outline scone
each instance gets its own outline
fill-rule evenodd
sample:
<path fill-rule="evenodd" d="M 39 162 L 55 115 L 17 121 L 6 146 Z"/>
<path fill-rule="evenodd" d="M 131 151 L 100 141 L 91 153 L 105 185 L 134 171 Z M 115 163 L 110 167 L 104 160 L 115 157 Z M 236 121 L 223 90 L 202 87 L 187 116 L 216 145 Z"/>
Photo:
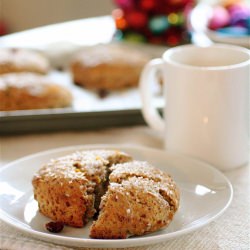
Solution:
<path fill-rule="evenodd" d="M 109 171 L 109 168 L 112 164 L 124 162 L 132 160 L 130 156 L 123 152 L 110 150 L 94 150 L 88 151 L 77 152 L 70 155 L 53 160 L 41 168 L 39 172 L 34 177 L 32 182 L 34 189 L 34 197 L 38 202 L 40 212 L 46 216 L 56 221 L 59 221 L 71 226 L 77 227 L 81 227 L 85 225 L 89 219 L 93 217 L 100 202 L 99 197 L 103 195 L 106 189 Z"/>
<path fill-rule="evenodd" d="M 141 71 L 145 64 L 149 61 L 149 57 L 143 53 L 131 48 L 123 47 L 116 45 L 98 45 L 88 48 L 84 49 L 78 52 L 71 64 L 71 70 L 74 83 L 88 89 L 95 90 L 104 90 L 108 91 L 124 89 L 130 87 L 134 87 L 138 85 L 140 75 Z"/>
<path fill-rule="evenodd" d="M 179 206 L 179 192 L 177 186 L 170 176 L 146 162 L 136 161 L 122 164 L 114 165 L 111 168 L 111 173 L 109 177 L 110 184 L 106 193 L 102 198 L 98 219 L 93 224 L 90 231 L 90 236 L 94 238 L 112 239 L 125 238 L 131 235 L 143 235 L 147 233 L 156 231 L 166 226 L 172 221 L 173 217 Z"/>
<path fill-rule="evenodd" d="M 133 160 L 131 156 L 123 152 L 111 150 L 86 150 L 88 151 L 77 152 L 70 155 L 53 160 L 41 168 L 34 177 L 32 182 L 34 190 L 34 196 L 38 203 L 40 212 L 55 221 L 76 227 L 82 227 L 94 216 L 98 218 L 92 223 L 90 230 L 90 237 L 102 239 L 115 239 L 126 238 L 132 235 L 141 235 L 158 230 L 168 225 L 172 220 L 174 215 L 178 209 L 180 197 L 179 190 L 172 178 L 167 174 L 146 162 Z"/>
<path fill-rule="evenodd" d="M 41 74 L 45 74 L 48 72 L 49 68 L 49 62 L 47 58 L 38 52 L 31 50 L 27 49 L 15 48 L 1 48 L 0 51 L 0 74 L 10 73 L 17 72 L 32 72 Z"/>
<path fill-rule="evenodd" d="M 64 87 L 55 83 L 44 76 L 38 74 L 30 73 L 11 73 L 9 74 L 0 75 L 0 111 L 22 110 L 31 109 L 60 108 L 70 106 L 72 101 L 72 95 L 70 91 Z"/>

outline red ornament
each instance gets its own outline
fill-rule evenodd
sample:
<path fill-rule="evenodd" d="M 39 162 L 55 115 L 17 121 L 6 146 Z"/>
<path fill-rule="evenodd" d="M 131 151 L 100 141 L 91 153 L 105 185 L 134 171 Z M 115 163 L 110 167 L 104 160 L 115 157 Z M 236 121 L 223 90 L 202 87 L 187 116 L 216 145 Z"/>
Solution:
<path fill-rule="evenodd" d="M 166 4 L 171 5 L 169 6 L 173 5 L 172 6 L 178 5 L 179 6 L 183 6 L 183 7 L 187 4 L 194 1 L 190 0 L 166 0 Z"/>
<path fill-rule="evenodd" d="M 142 12 L 138 11 L 130 11 L 132 12 L 128 12 L 125 16 L 125 17 L 127 21 L 130 26 L 131 27 L 137 29 L 139 29 L 145 27 L 147 24 L 148 19 L 146 14 Z"/>
<path fill-rule="evenodd" d="M 165 35 L 166 43 L 170 46 L 175 46 L 182 43 L 183 40 L 182 35 L 184 31 L 182 28 L 175 27 L 171 27 L 166 33 Z"/>
<path fill-rule="evenodd" d="M 165 43 L 164 42 L 164 40 L 162 36 L 153 36 L 149 38 L 148 41 L 153 44 L 158 45 Z"/>
<path fill-rule="evenodd" d="M 192 5 L 194 4 L 194 0 L 165 0 L 165 3 L 164 8 L 166 13 L 176 12 L 180 12 L 184 11 L 185 8 L 189 5 L 193 6 Z"/>
<path fill-rule="evenodd" d="M 153 9 L 154 9 L 156 4 L 155 5 L 155 0 L 140 0 L 139 5 L 142 10 L 149 11 Z"/>
<path fill-rule="evenodd" d="M 180 40 L 178 36 L 174 35 L 169 35 L 167 38 L 167 44 L 171 46 L 175 46 L 179 44 L 180 42 Z"/>
<path fill-rule="evenodd" d="M 132 0 L 114 0 L 115 5 L 119 6 L 121 8 L 125 9 L 129 9 L 133 8 L 134 4 L 134 1 Z"/>

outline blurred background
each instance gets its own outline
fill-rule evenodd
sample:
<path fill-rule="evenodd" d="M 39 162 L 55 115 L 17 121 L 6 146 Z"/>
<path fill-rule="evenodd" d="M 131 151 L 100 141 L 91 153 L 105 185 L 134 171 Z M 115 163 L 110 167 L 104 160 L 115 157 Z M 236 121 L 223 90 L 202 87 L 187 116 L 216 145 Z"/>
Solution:
<path fill-rule="evenodd" d="M 45 25 L 88 17 L 104 15 L 110 15 L 114 6 L 112 0 L 41 0 L 0 0 L 0 18 L 1 26 L 0 30 L 7 29 L 9 33 L 20 31 L 28 29 Z"/>
<path fill-rule="evenodd" d="M 190 40 L 185 33 L 186 25 L 183 19 L 183 13 L 186 19 L 189 10 L 201 3 L 209 4 L 211 6 L 219 5 L 211 11 L 204 8 L 198 11 L 194 21 L 192 20 L 191 26 L 196 32 L 201 28 L 204 32 L 204 27 L 208 26 L 212 30 L 220 31 L 215 34 L 208 34 L 212 40 L 219 42 L 226 42 L 217 39 L 216 35 L 228 35 L 238 37 L 249 36 L 250 32 L 250 0 L 167 0 L 163 1 L 151 0 L 60 0 L 0 0 L 0 36 L 41 26 L 90 17 L 109 15 L 113 15 L 116 20 L 116 26 L 121 33 L 123 38 L 127 40 L 146 41 L 153 43 L 160 44 L 165 43 L 171 46 L 179 44 L 181 42 L 186 42 Z M 165 13 L 168 15 L 168 24 L 162 16 L 161 8 L 155 13 L 147 12 L 150 5 L 154 5 L 161 2 L 165 4 L 164 6 L 169 6 Z M 114 10 L 118 7 L 126 11 L 125 15 L 121 19 L 120 11 L 117 18 L 114 14 Z M 165 31 L 167 37 L 175 36 L 175 41 L 167 41 L 162 35 Z M 139 9 L 135 10 L 130 6 L 132 2 L 136 3 L 140 5 Z M 143 30 L 148 23 L 152 34 L 148 35 L 148 31 L 144 32 Z M 247 42 L 230 41 L 244 46 L 250 44 Z M 126 21 L 126 27 L 123 26 Z M 191 8 L 187 7 L 190 4 Z M 180 37 L 177 37 L 178 33 Z"/>
<path fill-rule="evenodd" d="M 15 57 L 17 48 L 35 49 L 42 52 L 52 66 L 53 72 L 46 72 L 61 84 L 68 87 L 74 93 L 72 115 L 80 111 L 84 114 L 81 118 L 85 118 L 86 111 L 112 111 L 131 110 L 139 113 L 127 113 L 133 123 L 136 118 L 141 119 L 140 106 L 140 99 L 137 89 L 140 70 L 134 81 L 136 87 L 130 91 L 116 93 L 111 89 L 105 89 L 101 84 L 97 92 L 75 86 L 70 70 L 70 63 L 80 50 L 89 45 L 96 45 L 102 43 L 107 45 L 107 50 L 110 43 L 115 43 L 119 46 L 126 46 L 132 49 L 131 55 L 139 51 L 145 53 L 148 58 L 160 57 L 167 47 L 171 47 L 191 43 L 202 46 L 206 46 L 214 42 L 233 44 L 250 48 L 250 0 L 0 0 L 0 49 L 5 53 L 11 53 L 10 58 Z M 10 127 L 16 130 L 16 123 L 8 117 L 5 125 L 6 131 L 10 132 Z M 162 107 L 161 86 L 156 90 L 157 102 L 157 107 Z M 20 117 L 24 122 L 23 128 L 27 131 L 33 128 L 32 123 L 25 123 L 27 118 L 20 113 Z M 55 128 L 53 119 L 48 119 L 48 125 L 53 120 L 51 127 Z M 38 27 L 45 27 L 25 32 L 19 32 Z M 70 118 L 65 121 L 71 121 L 74 127 L 76 123 Z M 109 82 L 112 74 L 108 73 L 107 82 Z M 41 129 L 47 127 L 42 125 L 34 128 Z M 84 121 L 80 126 L 90 126 Z M 92 125 L 99 122 L 90 119 Z M 125 53 L 121 47 L 122 53 L 122 58 Z M 110 121 L 118 120 L 111 117 Z M 122 75 L 128 75 L 126 70 Z M 4 50 L 6 46 L 11 50 Z M 62 110 L 63 115 L 68 113 Z M 126 54 L 126 59 L 131 57 Z M 13 103 L 11 97 L 9 103 Z M 0 59 L 4 58 L 1 53 Z M 89 17 L 99 17 L 89 19 Z M 47 26 L 51 24 L 60 24 Z M 99 53 L 96 53 L 98 59 Z"/>
<path fill-rule="evenodd" d="M 110 15 L 112 11 L 115 7 L 114 0 L 41 0 L 0 0 L 0 34 L 6 32 L 11 33 L 24 30 L 49 24 L 84 18 L 89 17 L 105 15 Z M 203 2 L 211 4 L 218 2 L 223 2 L 223 0 L 196 0 L 196 3 Z M 250 3 L 250 0 L 246 0 L 246 2 Z M 237 3 L 237 0 L 233 1 Z"/>

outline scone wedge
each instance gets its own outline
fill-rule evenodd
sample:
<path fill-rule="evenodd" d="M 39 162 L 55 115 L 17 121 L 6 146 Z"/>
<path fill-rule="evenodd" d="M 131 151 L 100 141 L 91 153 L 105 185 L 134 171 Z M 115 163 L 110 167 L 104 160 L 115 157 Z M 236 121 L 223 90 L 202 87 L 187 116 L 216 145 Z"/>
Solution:
<path fill-rule="evenodd" d="M 123 152 L 110 150 L 91 150 L 78 152 L 50 161 L 49 163 L 44 165 L 34 177 L 32 181 L 34 192 L 34 196 L 38 203 L 40 212 L 53 220 L 62 222 L 67 225 L 75 227 L 82 227 L 87 223 L 89 219 L 93 217 L 96 212 L 96 206 L 100 204 L 99 196 L 102 196 L 106 190 L 108 172 L 111 165 L 115 163 L 119 163 L 132 160 L 132 158 Z"/>
<path fill-rule="evenodd" d="M 132 235 L 144 235 L 144 234 L 156 231 L 166 226 L 172 221 L 173 217 L 179 206 L 179 191 L 175 183 L 169 175 L 155 168 L 146 162 L 132 161 L 131 162 L 122 164 L 115 165 L 111 168 L 110 183 L 108 190 L 102 198 L 99 215 L 98 219 L 93 224 L 89 235 L 94 238 L 113 239 L 126 238 Z"/>

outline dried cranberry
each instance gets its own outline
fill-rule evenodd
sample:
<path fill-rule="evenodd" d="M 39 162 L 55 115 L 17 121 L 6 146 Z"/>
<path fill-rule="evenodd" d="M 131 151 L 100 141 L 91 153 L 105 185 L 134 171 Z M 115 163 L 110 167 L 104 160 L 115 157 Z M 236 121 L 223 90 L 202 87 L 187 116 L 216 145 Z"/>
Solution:
<path fill-rule="evenodd" d="M 64 227 L 64 223 L 62 222 L 52 222 L 54 221 L 50 222 L 45 225 L 47 230 L 50 232 L 54 233 L 58 233 L 62 231 Z"/>
<path fill-rule="evenodd" d="M 98 92 L 98 96 L 101 98 L 105 98 L 109 95 L 109 91 L 104 89 L 100 89 Z"/>

